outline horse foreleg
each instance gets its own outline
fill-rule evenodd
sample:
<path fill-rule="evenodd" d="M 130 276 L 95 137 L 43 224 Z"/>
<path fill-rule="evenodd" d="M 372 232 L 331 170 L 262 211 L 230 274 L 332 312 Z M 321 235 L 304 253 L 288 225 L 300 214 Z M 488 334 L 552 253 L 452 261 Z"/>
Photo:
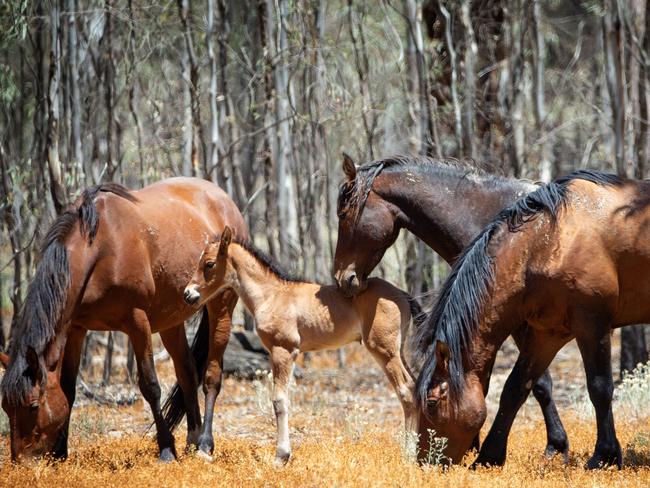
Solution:
<path fill-rule="evenodd" d="M 558 453 L 563 455 L 565 462 L 568 462 L 568 454 L 569 444 L 568 437 L 562 423 L 554 401 L 552 395 L 553 383 L 549 372 L 546 369 L 535 383 L 532 390 L 534 396 L 536 400 L 540 405 L 545 423 L 547 435 L 547 443 L 544 454 L 550 457 Z M 525 340 L 526 326 L 523 326 L 511 335 L 520 349 Z"/>
<path fill-rule="evenodd" d="M 173 461 L 176 457 L 176 452 L 174 444 L 174 439 L 163 417 L 160 406 L 161 390 L 158 381 L 153 358 L 153 352 L 151 332 L 149 321 L 144 310 L 135 309 L 133 313 L 133 324 L 126 329 L 133 345 L 138 369 L 138 382 L 142 395 L 149 404 L 152 412 L 157 430 L 157 439 L 161 461 L 166 462 Z"/>
<path fill-rule="evenodd" d="M 545 337 L 544 340 L 531 334 L 521 348 L 519 357 L 505 384 L 500 397 L 499 407 L 494 421 L 487 436 L 484 441 L 474 465 L 484 465 L 499 466 L 505 463 L 507 448 L 507 439 L 518 410 L 528 397 L 533 385 L 541 375 L 545 371 L 557 352 L 567 341 L 560 341 Z"/>
<path fill-rule="evenodd" d="M 183 395 L 187 417 L 187 426 L 188 430 L 187 434 L 186 449 L 188 449 L 192 446 L 198 447 L 198 440 L 201 428 L 201 418 L 197 392 L 198 386 L 198 377 L 193 356 L 187 341 L 183 324 L 176 327 L 160 332 L 161 339 L 173 362 L 176 376 Z"/>
<path fill-rule="evenodd" d="M 599 324 L 594 327 L 599 318 L 595 316 L 593 321 L 585 321 L 576 338 L 583 360 L 586 374 L 589 396 L 596 412 L 597 428 L 597 438 L 594 453 L 585 466 L 588 469 L 602 468 L 611 465 L 615 465 L 620 469 L 622 465 L 622 454 L 620 445 L 616 435 L 612 409 L 612 398 L 614 389 L 611 364 L 611 340 L 609 324 Z"/>
<path fill-rule="evenodd" d="M 205 409 L 203 428 L 198 440 L 199 451 L 210 457 L 214 449 L 214 441 L 212 429 L 212 423 L 215 403 L 221 389 L 224 352 L 228 344 L 232 323 L 232 315 L 238 299 L 237 295 L 231 290 L 227 290 L 206 304 L 210 323 L 210 328 L 208 358 L 204 379 Z"/>
<path fill-rule="evenodd" d="M 283 347 L 276 346 L 271 348 L 271 357 L 274 387 L 273 390 L 273 406 L 276 419 L 277 436 L 276 445 L 276 455 L 275 462 L 279 465 L 283 465 L 287 463 L 290 457 L 291 453 L 288 422 L 289 410 L 288 386 L 292 373 L 295 358 L 295 354 Z"/>
<path fill-rule="evenodd" d="M 73 327 L 69 331 L 63 356 L 63 363 L 61 369 L 61 377 L 60 381 L 61 387 L 68 402 L 70 412 L 52 452 L 53 457 L 60 459 L 66 459 L 68 454 L 68 437 L 70 417 L 76 394 L 76 383 L 80 362 L 84 339 L 86 334 L 86 330 L 79 327 Z"/>

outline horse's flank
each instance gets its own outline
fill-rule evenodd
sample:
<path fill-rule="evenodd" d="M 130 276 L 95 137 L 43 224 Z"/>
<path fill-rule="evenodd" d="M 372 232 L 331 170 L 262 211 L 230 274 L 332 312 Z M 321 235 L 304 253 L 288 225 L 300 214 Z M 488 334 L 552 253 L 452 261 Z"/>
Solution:
<path fill-rule="evenodd" d="M 503 231 L 513 234 L 543 213 L 548 213 L 550 226 L 554 224 L 560 212 L 567 202 L 571 183 L 580 180 L 606 186 L 622 186 L 626 180 L 613 175 L 581 170 L 542 187 L 503 210 L 466 249 L 453 268 L 451 274 L 445 282 L 426 326 L 419 328 L 414 346 L 418 353 L 426 356 L 425 363 L 418 379 L 417 392 L 420 402 L 424 405 L 436 365 L 436 355 L 433 349 L 437 340 L 445 342 L 450 347 L 449 376 L 452 399 L 456 398 L 464 385 L 464 363 L 472 353 L 472 343 L 480 325 L 481 315 L 494 285 L 495 273 L 490 243 Z"/>

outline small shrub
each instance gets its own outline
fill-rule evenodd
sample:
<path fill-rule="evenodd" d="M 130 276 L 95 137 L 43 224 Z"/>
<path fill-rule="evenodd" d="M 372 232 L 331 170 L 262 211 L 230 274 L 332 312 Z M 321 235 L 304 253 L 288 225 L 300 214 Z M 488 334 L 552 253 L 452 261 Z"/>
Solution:
<path fill-rule="evenodd" d="M 625 373 L 622 381 L 615 390 L 614 399 L 617 404 L 617 410 L 623 410 L 625 416 L 637 419 L 643 419 L 650 415 L 648 408 L 650 404 L 650 362 L 637 365 L 634 371 Z"/>
<path fill-rule="evenodd" d="M 9 435 L 10 431 L 9 420 L 7 416 L 4 411 L 0 409 L 0 436 L 4 436 Z"/>
<path fill-rule="evenodd" d="M 650 431 L 640 431 L 625 449 L 624 457 L 626 465 L 639 467 L 641 466 L 650 467 Z"/>
<path fill-rule="evenodd" d="M 424 458 L 426 463 L 433 466 L 444 466 L 448 464 L 450 460 L 444 453 L 448 443 L 448 439 L 444 437 L 436 437 L 436 433 L 435 430 L 428 429 L 427 431 L 429 436 L 429 447 Z"/>

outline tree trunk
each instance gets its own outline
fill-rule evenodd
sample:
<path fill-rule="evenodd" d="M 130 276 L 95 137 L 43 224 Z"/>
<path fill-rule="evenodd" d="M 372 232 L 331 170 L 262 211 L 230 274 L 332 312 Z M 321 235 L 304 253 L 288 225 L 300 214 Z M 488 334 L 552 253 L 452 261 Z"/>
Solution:
<path fill-rule="evenodd" d="M 73 150 L 73 164 L 76 169 L 77 180 L 76 182 L 77 186 L 88 185 L 86 178 L 81 140 L 81 108 L 79 88 L 79 82 L 78 59 L 79 54 L 78 49 L 76 15 L 76 0 L 66 0 L 66 5 L 68 20 L 68 27 L 67 31 L 68 43 L 68 75 L 70 84 L 71 130 L 71 135 Z"/>
<path fill-rule="evenodd" d="M 627 176 L 627 171 L 625 157 L 625 88 L 623 58 L 623 28 L 618 8 L 618 0 L 604 0 L 604 13 L 602 17 L 602 30 L 606 76 L 612 114 L 615 147 L 614 151 L 617 173 L 622 176 Z"/>
<path fill-rule="evenodd" d="M 62 213 L 66 205 L 65 192 L 63 186 L 61 163 L 59 156 L 59 84 L 61 71 L 60 66 L 60 13 L 58 1 L 52 1 L 50 15 L 50 58 L 48 104 L 47 152 L 47 158 L 50 181 L 50 190 L 56 213 Z"/>
<path fill-rule="evenodd" d="M 277 187 L 277 202 L 279 225 L 278 230 L 279 236 L 281 261 L 286 265 L 295 261 L 294 249 L 298 243 L 298 224 L 295 195 L 292 172 L 290 166 L 290 155 L 292 148 L 292 142 L 289 117 L 289 97 L 291 97 L 287 59 L 288 53 L 287 28 L 287 0 L 266 0 L 266 25 L 267 47 L 274 62 L 272 65 L 275 102 L 275 119 L 278 126 L 277 133 L 277 141 L 274 153 Z"/>
<path fill-rule="evenodd" d="M 211 177 L 213 181 L 218 182 L 218 171 L 216 171 L 219 164 L 220 139 L 217 103 L 217 62 L 214 47 L 214 23 L 215 15 L 214 0 L 207 0 L 207 19 L 206 42 L 208 57 L 210 68 L 209 101 L 210 109 L 210 137 L 207 152 L 208 166 L 211 172 L 205 177 Z"/>
<path fill-rule="evenodd" d="M 478 50 L 470 15 L 471 0 L 463 0 L 461 7 L 461 19 L 465 36 L 465 51 L 464 55 L 465 61 L 464 111 L 464 122 L 463 143 L 465 156 L 472 158 L 476 158 L 476 153 L 474 143 L 474 135 L 475 117 L 474 113 L 476 82 L 476 66 Z"/>
<path fill-rule="evenodd" d="M 540 180 L 547 183 L 551 181 L 553 177 L 553 166 L 550 160 L 550 153 L 544 127 L 546 118 L 545 105 L 545 67 L 544 63 L 545 57 L 545 43 L 544 36 L 541 30 L 541 22 L 542 12 L 540 0 L 534 0 L 532 7 L 532 28 L 534 39 L 533 59 L 534 67 L 533 85 L 534 93 L 535 109 L 534 114 L 538 140 L 541 145 L 541 152 L 539 174 Z"/>

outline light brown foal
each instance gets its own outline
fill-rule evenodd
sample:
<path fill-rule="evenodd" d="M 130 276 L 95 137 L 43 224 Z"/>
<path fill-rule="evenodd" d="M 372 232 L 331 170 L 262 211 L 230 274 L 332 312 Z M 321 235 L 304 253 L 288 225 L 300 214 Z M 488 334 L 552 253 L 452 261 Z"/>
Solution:
<path fill-rule="evenodd" d="M 360 340 L 379 364 L 394 388 L 403 408 L 407 431 L 415 432 L 417 428 L 416 408 L 414 402 L 414 382 L 401 355 L 403 341 L 410 323 L 412 300 L 407 294 L 385 281 L 378 279 L 369 279 L 367 290 L 353 298 L 346 297 L 334 286 L 324 286 L 294 279 L 288 276 L 269 259 L 245 241 L 232 241 L 232 231 L 226 226 L 220 240 L 207 245 L 200 258 L 197 270 L 185 290 L 185 298 L 189 303 L 197 305 L 204 303 L 224 288 L 233 288 L 256 321 L 258 334 L 265 347 L 270 351 L 274 384 L 273 401 L 277 427 L 276 463 L 285 464 L 291 455 L 288 424 L 289 403 L 288 386 L 296 356 L 300 352 L 339 348 L 346 344 Z"/>

